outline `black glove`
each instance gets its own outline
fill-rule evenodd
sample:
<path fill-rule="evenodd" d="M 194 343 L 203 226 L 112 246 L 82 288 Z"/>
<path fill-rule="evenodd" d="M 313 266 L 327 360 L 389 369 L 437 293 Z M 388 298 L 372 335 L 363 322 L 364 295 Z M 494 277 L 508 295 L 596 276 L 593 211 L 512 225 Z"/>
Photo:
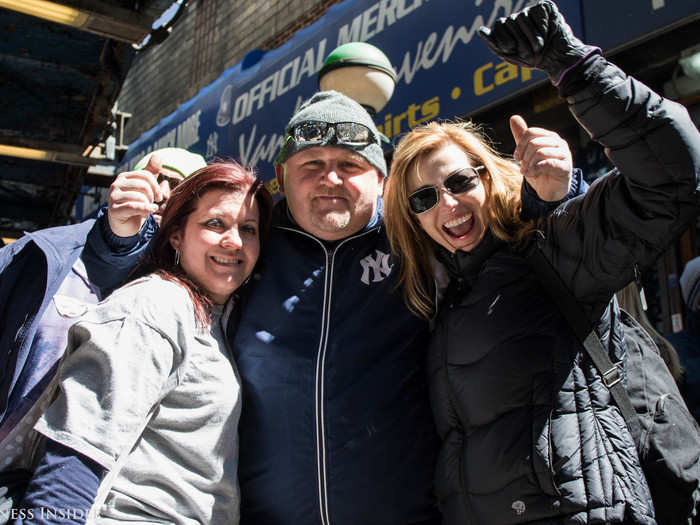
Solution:
<path fill-rule="evenodd" d="M 548 74 L 554 85 L 558 86 L 567 71 L 577 65 L 593 53 L 600 53 L 600 48 L 586 45 L 575 36 L 554 3 L 548 0 L 541 0 L 540 2 L 508 17 L 498 19 L 491 29 L 483 26 L 479 29 L 479 34 L 493 53 L 516 65 L 540 69 Z"/>

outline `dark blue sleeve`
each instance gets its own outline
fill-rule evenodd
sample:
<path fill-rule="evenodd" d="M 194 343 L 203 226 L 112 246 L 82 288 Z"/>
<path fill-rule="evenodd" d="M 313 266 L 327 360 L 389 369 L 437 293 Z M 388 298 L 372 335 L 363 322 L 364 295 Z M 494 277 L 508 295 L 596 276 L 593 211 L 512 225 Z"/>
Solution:
<path fill-rule="evenodd" d="M 576 167 L 572 173 L 572 178 L 569 192 L 562 200 L 549 202 L 541 200 L 530 184 L 524 178 L 521 190 L 522 204 L 521 218 L 526 221 L 547 215 L 562 203 L 571 199 L 577 196 L 585 194 L 588 189 L 588 185 L 583 178 L 582 171 Z"/>
<path fill-rule="evenodd" d="M 101 466 L 88 458 L 61 444 L 47 439 L 46 450 L 28 486 L 23 500 L 19 508 L 13 510 L 17 517 L 13 525 L 85 524 L 88 512 L 94 503 L 100 483 L 105 472 Z"/>
<path fill-rule="evenodd" d="M 110 291 L 122 284 L 146 252 L 150 242 L 156 232 L 158 227 L 154 218 L 150 215 L 139 232 L 134 236 L 122 238 L 117 236 L 111 231 L 106 215 L 106 207 L 103 207 L 98 214 L 97 219 L 88 235 L 82 257 L 90 281 L 101 288 L 105 292 Z"/>

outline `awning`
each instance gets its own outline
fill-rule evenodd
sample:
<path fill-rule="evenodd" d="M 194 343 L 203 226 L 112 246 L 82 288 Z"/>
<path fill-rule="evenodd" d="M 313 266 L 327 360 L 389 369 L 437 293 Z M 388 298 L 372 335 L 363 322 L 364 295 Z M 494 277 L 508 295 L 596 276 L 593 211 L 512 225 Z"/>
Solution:
<path fill-rule="evenodd" d="M 242 62 L 227 70 L 214 82 L 130 145 L 119 172 L 130 168 L 147 152 L 161 147 L 178 146 L 203 154 L 207 159 L 231 157 L 257 169 L 275 191 L 274 171 L 271 165 L 281 143 L 284 125 L 301 102 L 317 91 L 316 74 L 332 49 L 349 41 L 367 41 L 383 50 L 399 75 L 393 99 L 376 117 L 377 126 L 392 140 L 421 122 L 438 118 L 447 119 L 471 113 L 532 87 L 545 79 L 544 74 L 507 64 L 491 54 L 476 34 L 478 28 L 524 7 L 526 0 L 461 1 L 441 0 L 348 0 L 330 8 L 322 19 L 302 30 L 280 48 L 269 52 L 252 51 Z M 700 7 L 696 0 L 558 0 L 557 4 L 576 34 L 606 50 L 614 49 L 691 17 L 700 17 Z"/>

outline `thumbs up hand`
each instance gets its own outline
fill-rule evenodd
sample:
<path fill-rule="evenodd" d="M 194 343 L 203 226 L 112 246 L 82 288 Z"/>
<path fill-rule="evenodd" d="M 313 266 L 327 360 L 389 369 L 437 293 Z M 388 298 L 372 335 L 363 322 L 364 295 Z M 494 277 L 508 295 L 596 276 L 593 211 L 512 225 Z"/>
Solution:
<path fill-rule="evenodd" d="M 555 132 L 541 128 L 533 127 L 528 127 L 524 119 L 518 115 L 512 115 L 510 119 L 510 127 L 517 146 L 512 157 L 519 162 L 521 173 L 543 201 L 557 201 L 563 199 L 569 192 L 571 181 L 573 165 L 571 152 L 567 143 Z"/>
<path fill-rule="evenodd" d="M 159 173 L 162 169 L 160 160 L 154 153 L 150 158 L 147 165 L 144 169 L 120 173 L 111 185 L 109 191 L 107 217 L 111 231 L 120 237 L 128 237 L 138 233 L 143 223 L 150 213 L 156 213 L 159 209 L 158 203 L 164 199 L 164 193 L 157 179 Z"/>

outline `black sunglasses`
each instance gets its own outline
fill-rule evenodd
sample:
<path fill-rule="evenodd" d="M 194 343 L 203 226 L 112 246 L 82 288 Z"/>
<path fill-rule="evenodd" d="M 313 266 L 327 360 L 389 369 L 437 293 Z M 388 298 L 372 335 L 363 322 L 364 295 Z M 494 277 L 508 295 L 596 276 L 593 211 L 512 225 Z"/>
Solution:
<path fill-rule="evenodd" d="M 362 124 L 351 122 L 346 122 L 332 123 L 321 121 L 305 121 L 295 125 L 288 131 L 287 140 L 292 139 L 298 143 L 338 144 L 357 147 L 366 146 L 377 143 L 375 136 L 370 128 Z M 333 130 L 332 135 L 329 130 Z"/>
<path fill-rule="evenodd" d="M 480 177 L 478 172 L 486 168 L 483 166 L 472 167 L 468 166 L 460 169 L 450 174 L 442 183 L 445 188 L 450 194 L 455 195 L 462 194 L 471 190 L 478 186 Z M 440 199 L 440 190 L 439 186 L 427 186 L 419 189 L 412 193 L 408 197 L 409 205 L 412 211 L 417 214 L 423 213 L 428 211 L 437 205 Z"/>
<path fill-rule="evenodd" d="M 171 190 L 175 188 L 179 184 L 184 181 L 184 178 L 179 178 L 171 176 L 161 172 L 159 172 L 156 177 L 157 179 L 157 183 L 159 184 L 164 181 L 167 181 Z"/>

